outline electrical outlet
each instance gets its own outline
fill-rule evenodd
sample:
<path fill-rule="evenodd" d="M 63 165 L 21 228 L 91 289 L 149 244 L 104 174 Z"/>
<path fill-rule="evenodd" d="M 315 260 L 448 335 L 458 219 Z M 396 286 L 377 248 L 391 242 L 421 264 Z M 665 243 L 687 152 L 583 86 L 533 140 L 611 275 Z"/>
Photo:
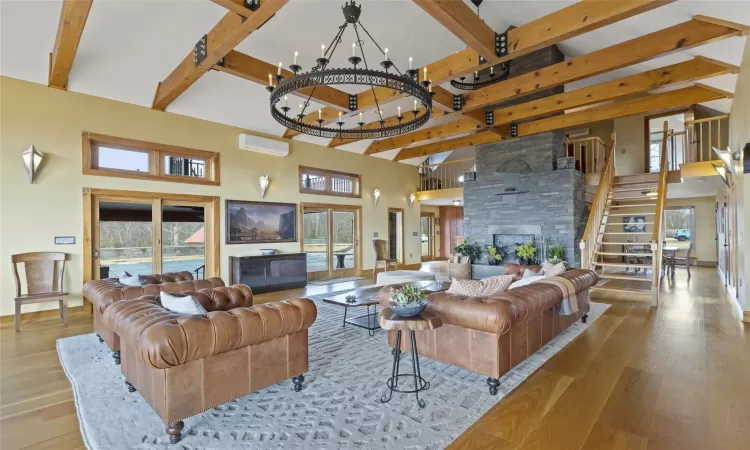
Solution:
<path fill-rule="evenodd" d="M 410 253 L 409 256 L 411 258 L 413 258 L 413 254 Z"/>

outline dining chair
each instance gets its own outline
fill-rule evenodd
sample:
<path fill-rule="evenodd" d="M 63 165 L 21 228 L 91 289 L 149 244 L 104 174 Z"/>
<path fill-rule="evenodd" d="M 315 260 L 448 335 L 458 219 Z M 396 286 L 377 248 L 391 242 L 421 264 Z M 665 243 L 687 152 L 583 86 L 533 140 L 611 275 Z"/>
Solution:
<path fill-rule="evenodd" d="M 68 319 L 67 310 L 67 292 L 63 292 L 63 280 L 66 254 L 58 252 L 31 252 L 11 255 L 13 275 L 16 289 L 15 304 L 15 331 L 20 332 L 21 308 L 22 304 L 29 304 L 53 301 L 58 301 L 60 313 L 64 326 L 67 326 Z M 19 264 L 23 266 L 26 284 L 26 293 L 22 295 L 22 285 L 18 269 Z"/>
<path fill-rule="evenodd" d="M 670 261 L 671 274 L 674 278 L 675 272 L 675 266 L 685 266 L 687 270 L 689 279 L 691 275 L 690 268 L 691 255 L 694 244 L 691 242 L 688 247 L 685 251 L 685 256 L 678 256 L 677 252 L 672 256 L 669 257 Z"/>
<path fill-rule="evenodd" d="M 373 245 L 375 256 L 375 265 L 373 271 L 373 277 L 374 277 L 379 264 L 382 263 L 386 272 L 387 272 L 389 265 L 394 266 L 397 271 L 398 269 L 398 260 L 393 259 L 389 258 L 387 245 L 387 241 L 382 239 L 373 239 Z"/>

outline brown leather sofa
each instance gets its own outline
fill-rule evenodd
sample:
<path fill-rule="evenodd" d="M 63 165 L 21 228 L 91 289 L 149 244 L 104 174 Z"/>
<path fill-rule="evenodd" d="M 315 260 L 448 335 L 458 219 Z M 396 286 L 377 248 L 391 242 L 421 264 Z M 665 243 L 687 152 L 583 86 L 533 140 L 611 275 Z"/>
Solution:
<path fill-rule="evenodd" d="M 170 292 L 200 292 L 207 289 L 224 288 L 224 283 L 220 278 L 216 277 L 203 280 L 193 280 L 189 271 L 176 273 L 151 275 L 145 277 L 148 284 L 138 287 L 127 287 L 120 284 L 116 278 L 88 281 L 83 288 L 83 296 L 93 304 L 93 320 L 94 330 L 101 341 L 105 342 L 110 349 L 117 364 L 120 360 L 120 347 L 118 335 L 102 323 L 102 314 L 111 305 L 119 301 L 136 299 L 148 295 L 158 295 L 161 291 Z M 217 292 L 203 295 L 198 299 L 208 311 L 225 310 L 241 306 L 252 306 L 252 293 L 247 287 L 243 285 L 245 289 L 241 291 L 241 295 Z"/>
<path fill-rule="evenodd" d="M 444 324 L 439 329 L 416 332 L 419 355 L 468 369 L 489 376 L 487 381 L 492 395 L 497 393 L 498 379 L 580 318 L 585 322 L 589 308 L 589 288 L 597 282 L 597 274 L 591 270 L 574 269 L 565 272 L 559 276 L 571 281 L 577 293 L 578 310 L 576 314 L 565 316 L 559 314 L 563 295 L 561 289 L 551 284 L 536 283 L 515 288 L 490 297 L 470 297 L 453 295 L 445 292 L 429 294 L 427 310 L 437 314 Z M 388 306 L 388 288 L 383 288 L 380 292 L 379 301 L 384 308 Z M 390 346 L 395 346 L 395 332 L 390 331 L 387 339 Z M 408 351 L 409 342 L 403 341 L 402 350 Z"/>
<path fill-rule="evenodd" d="M 122 359 L 121 369 L 130 391 L 138 391 L 167 426 L 166 431 L 172 444 L 180 441 L 183 419 L 281 381 L 292 378 L 294 390 L 299 391 L 304 380 L 303 374 L 308 371 L 308 329 L 317 318 L 317 309 L 313 301 L 303 298 L 213 312 L 201 316 L 177 314 L 163 308 L 158 301 L 158 296 L 150 296 L 139 299 L 115 303 L 105 310 L 103 316 L 104 323 L 121 337 Z M 223 288 L 230 295 L 239 287 Z"/>

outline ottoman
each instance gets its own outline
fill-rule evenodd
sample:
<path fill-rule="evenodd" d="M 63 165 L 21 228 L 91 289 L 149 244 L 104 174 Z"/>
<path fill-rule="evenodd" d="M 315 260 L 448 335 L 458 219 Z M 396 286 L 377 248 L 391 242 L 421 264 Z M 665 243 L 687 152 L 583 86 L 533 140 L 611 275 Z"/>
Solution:
<path fill-rule="evenodd" d="M 435 281 L 435 274 L 433 273 L 413 270 L 402 270 L 396 271 L 382 272 L 377 274 L 377 284 L 382 285 L 401 284 L 414 281 Z"/>

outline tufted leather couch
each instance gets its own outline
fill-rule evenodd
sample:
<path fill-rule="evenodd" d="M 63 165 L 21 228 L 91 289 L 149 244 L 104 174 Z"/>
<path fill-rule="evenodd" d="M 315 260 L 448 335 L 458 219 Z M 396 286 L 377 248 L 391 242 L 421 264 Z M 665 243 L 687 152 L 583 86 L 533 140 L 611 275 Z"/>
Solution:
<path fill-rule="evenodd" d="M 182 292 L 189 291 L 193 292 L 224 287 L 224 283 L 220 278 L 216 277 L 203 280 L 194 280 L 189 272 L 174 273 L 151 275 L 145 277 L 148 284 L 138 287 L 127 287 L 120 284 L 116 278 L 112 278 L 90 281 L 84 284 L 82 292 L 84 297 L 93 304 L 93 311 L 94 331 L 107 345 L 114 353 L 115 361 L 119 360 L 119 337 L 102 323 L 102 313 L 110 306 L 118 301 L 135 299 L 148 295 L 158 295 L 161 291 L 170 292 Z M 226 291 L 218 291 L 212 294 L 206 294 L 198 299 L 208 311 L 225 310 L 240 306 L 252 306 L 252 293 L 246 286 L 241 295 L 234 294 L 229 296 Z"/>
<path fill-rule="evenodd" d="M 443 322 L 443 326 L 435 330 L 417 332 L 417 342 L 420 355 L 487 375 L 491 394 L 497 394 L 498 379 L 580 318 L 585 322 L 589 308 L 589 288 L 598 282 L 596 272 L 572 268 L 559 276 L 571 281 L 577 291 L 578 313 L 567 316 L 559 315 L 563 295 L 561 289 L 553 285 L 537 283 L 515 288 L 490 297 L 479 297 L 473 298 L 440 292 L 428 295 L 427 310 L 437 314 Z M 385 287 L 380 292 L 379 300 L 382 307 L 388 307 L 388 291 Z M 395 332 L 389 332 L 388 343 L 395 346 Z M 404 341 L 402 345 L 407 352 L 409 343 Z"/>
<path fill-rule="evenodd" d="M 148 296 L 135 300 L 115 303 L 105 310 L 103 316 L 103 322 L 121 337 L 122 359 L 121 369 L 130 391 L 138 390 L 166 425 L 171 444 L 178 442 L 183 425 L 182 419 L 292 377 L 295 391 L 300 391 L 308 365 L 308 329 L 317 318 L 317 309 L 313 301 L 304 298 L 211 312 L 203 316 L 192 316 L 174 313 L 162 307 L 158 301 L 158 296 Z M 240 287 L 221 288 L 229 295 L 243 295 Z"/>

